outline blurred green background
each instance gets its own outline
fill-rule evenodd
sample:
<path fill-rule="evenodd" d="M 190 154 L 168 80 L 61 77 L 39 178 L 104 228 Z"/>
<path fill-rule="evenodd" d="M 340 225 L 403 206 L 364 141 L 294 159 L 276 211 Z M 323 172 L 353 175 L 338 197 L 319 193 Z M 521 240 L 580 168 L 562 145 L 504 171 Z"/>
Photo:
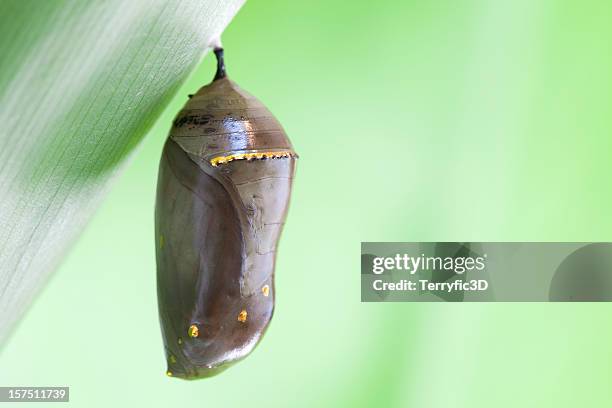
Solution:
<path fill-rule="evenodd" d="M 612 194 L 609 177 L 612 155 L 612 55 L 610 48 L 612 5 L 609 1 L 530 0 L 384 1 L 265 1 L 248 1 L 223 36 L 229 73 L 236 82 L 266 103 L 284 125 L 301 157 L 289 217 L 281 242 L 277 267 L 277 309 L 266 338 L 249 358 L 214 379 L 190 382 L 167 378 L 156 304 L 153 211 L 157 170 L 161 149 L 173 117 L 192 92 L 212 78 L 214 62 L 210 54 L 191 76 L 145 140 L 96 217 L 0 352 L 0 386 L 69 385 L 73 407 L 143 406 L 238 407 L 609 407 L 612 403 L 612 330 L 610 326 L 611 304 L 360 304 L 360 241 L 612 241 Z"/>

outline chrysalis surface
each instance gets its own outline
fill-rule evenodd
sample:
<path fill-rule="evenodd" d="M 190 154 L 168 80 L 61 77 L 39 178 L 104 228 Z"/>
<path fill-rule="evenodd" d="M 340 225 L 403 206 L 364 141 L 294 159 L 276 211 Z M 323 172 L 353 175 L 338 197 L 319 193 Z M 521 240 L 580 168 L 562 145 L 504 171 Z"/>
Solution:
<path fill-rule="evenodd" d="M 277 245 L 285 220 L 297 156 L 281 125 L 261 102 L 240 88 L 226 76 L 222 50 L 217 48 L 218 69 L 214 80 L 194 94 L 177 116 L 163 150 L 159 171 L 155 217 L 156 237 L 158 305 L 169 376 L 191 379 L 213 376 L 249 354 L 258 343 L 268 326 L 274 310 L 274 270 Z"/>

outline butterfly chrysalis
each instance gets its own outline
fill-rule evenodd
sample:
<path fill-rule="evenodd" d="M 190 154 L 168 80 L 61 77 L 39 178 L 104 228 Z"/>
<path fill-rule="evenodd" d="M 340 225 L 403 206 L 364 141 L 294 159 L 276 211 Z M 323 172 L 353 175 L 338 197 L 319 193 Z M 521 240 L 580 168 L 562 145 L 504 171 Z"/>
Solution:
<path fill-rule="evenodd" d="M 297 156 L 281 125 L 261 102 L 240 88 L 228 78 L 225 69 L 223 49 L 216 48 L 217 70 L 213 81 L 192 95 L 175 119 L 163 151 L 159 169 L 155 215 L 158 305 L 169 376 L 192 379 L 215 375 L 251 352 L 262 337 L 272 317 L 275 297 L 274 272 L 277 245 L 287 212 Z"/>

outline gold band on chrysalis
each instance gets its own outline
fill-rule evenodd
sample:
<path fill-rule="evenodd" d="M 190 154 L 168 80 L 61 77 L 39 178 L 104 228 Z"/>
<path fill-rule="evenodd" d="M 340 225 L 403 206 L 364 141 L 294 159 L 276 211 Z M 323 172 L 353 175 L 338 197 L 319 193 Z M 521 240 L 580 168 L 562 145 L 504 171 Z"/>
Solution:
<path fill-rule="evenodd" d="M 297 157 L 293 151 L 286 150 L 284 151 L 276 151 L 256 152 L 235 154 L 220 156 L 215 157 L 210 160 L 211 165 L 215 167 L 221 164 L 225 164 L 232 161 L 237 160 L 244 160 L 267 159 Z"/>

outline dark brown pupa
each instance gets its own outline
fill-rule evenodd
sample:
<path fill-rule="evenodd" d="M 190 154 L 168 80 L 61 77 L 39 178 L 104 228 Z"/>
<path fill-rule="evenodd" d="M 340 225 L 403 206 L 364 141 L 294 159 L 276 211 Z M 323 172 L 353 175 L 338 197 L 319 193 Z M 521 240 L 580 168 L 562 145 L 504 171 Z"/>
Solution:
<path fill-rule="evenodd" d="M 159 312 L 167 362 L 167 375 L 187 379 L 194 379 L 215 375 L 249 354 L 257 344 L 268 326 L 274 310 L 274 272 L 277 244 L 286 217 L 297 156 L 281 125 L 261 102 L 241 89 L 226 76 L 222 49 L 215 49 L 219 65 L 214 80 L 194 94 L 177 116 L 164 147 L 159 170 L 155 217 L 156 225 L 157 282 Z"/>

